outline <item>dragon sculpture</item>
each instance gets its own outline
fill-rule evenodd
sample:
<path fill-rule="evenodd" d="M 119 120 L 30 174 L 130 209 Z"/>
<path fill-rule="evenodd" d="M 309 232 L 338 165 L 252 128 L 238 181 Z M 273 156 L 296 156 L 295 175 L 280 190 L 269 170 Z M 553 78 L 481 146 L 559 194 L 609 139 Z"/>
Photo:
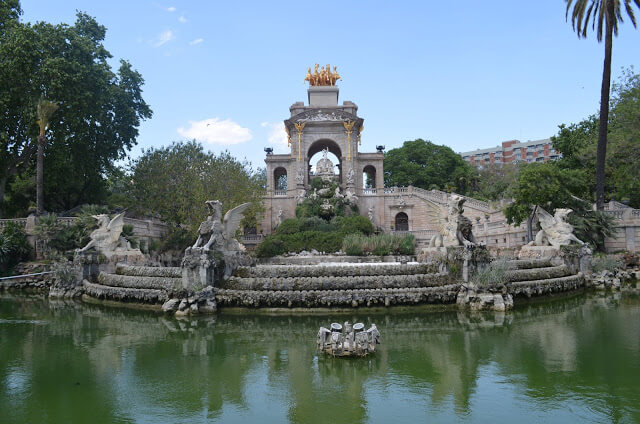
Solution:
<path fill-rule="evenodd" d="M 76 251 L 81 252 L 87 251 L 92 248 L 104 254 L 108 254 L 118 251 L 129 251 L 134 250 L 126 239 L 121 235 L 124 224 L 124 218 L 125 212 L 122 212 L 110 220 L 108 214 L 92 215 L 99 223 L 99 227 L 90 234 L 90 240 L 87 245 Z"/>
<path fill-rule="evenodd" d="M 464 210 L 463 205 L 466 200 L 463 196 L 453 195 L 448 202 L 448 207 L 446 208 L 426 199 L 427 213 L 431 220 L 435 224 L 439 234 L 433 236 L 428 247 L 476 246 L 476 241 L 472 231 L 472 224 L 471 220 L 463 215 Z"/>
<path fill-rule="evenodd" d="M 573 241 L 581 245 L 585 243 L 578 239 L 573 233 L 573 226 L 566 221 L 568 214 L 572 212 L 572 209 L 557 208 L 553 216 L 545 210 L 538 206 L 535 210 L 535 215 L 537 216 L 541 229 L 536 235 L 535 239 L 528 244 L 530 246 L 552 246 L 558 248 L 559 246 L 568 245 Z"/>
<path fill-rule="evenodd" d="M 201 248 L 206 251 L 212 248 L 216 250 L 237 251 L 244 251 L 245 247 L 234 238 L 237 231 L 243 218 L 243 214 L 250 205 L 250 203 L 244 203 L 228 211 L 222 220 L 222 203 L 216 199 L 212 201 L 207 201 L 206 204 L 209 208 L 211 213 L 204 222 L 202 222 L 198 230 L 198 238 L 192 248 Z"/>

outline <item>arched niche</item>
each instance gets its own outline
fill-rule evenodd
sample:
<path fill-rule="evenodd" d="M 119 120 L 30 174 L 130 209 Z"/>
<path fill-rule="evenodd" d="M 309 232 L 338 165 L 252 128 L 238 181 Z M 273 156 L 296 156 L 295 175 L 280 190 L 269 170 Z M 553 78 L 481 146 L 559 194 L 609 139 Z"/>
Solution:
<path fill-rule="evenodd" d="M 287 171 L 284 167 L 278 167 L 273 171 L 274 191 L 284 191 L 286 192 L 288 188 Z"/>
<path fill-rule="evenodd" d="M 335 169 L 337 167 L 338 181 L 341 181 L 342 177 L 342 153 L 340 147 L 335 141 L 328 139 L 321 139 L 312 143 L 309 147 L 306 158 L 309 172 L 310 173 L 313 166 L 322 156 L 322 151 L 327 150 L 332 155 L 327 155 L 330 160 L 334 163 Z M 310 178 L 314 176 L 309 174 Z"/>
<path fill-rule="evenodd" d="M 404 212 L 400 212 L 396 214 L 395 219 L 395 231 L 409 231 L 409 222 L 408 215 Z"/>
<path fill-rule="evenodd" d="M 371 189 L 376 188 L 376 168 L 372 165 L 368 165 L 363 168 L 363 188 L 367 189 Z"/>

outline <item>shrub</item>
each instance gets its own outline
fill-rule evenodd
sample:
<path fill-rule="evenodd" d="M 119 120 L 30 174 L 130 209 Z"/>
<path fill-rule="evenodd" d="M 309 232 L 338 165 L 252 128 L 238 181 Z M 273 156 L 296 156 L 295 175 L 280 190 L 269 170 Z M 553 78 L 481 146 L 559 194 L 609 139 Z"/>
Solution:
<path fill-rule="evenodd" d="M 616 269 L 623 267 L 623 261 L 619 258 L 614 256 L 608 255 L 600 255 L 593 258 L 592 263 L 592 272 L 597 273 L 604 271 L 613 271 Z"/>
<path fill-rule="evenodd" d="M 275 234 L 294 234 L 300 232 L 300 220 L 295 218 L 290 218 L 284 220 L 276 229 Z"/>
<path fill-rule="evenodd" d="M 138 247 L 138 241 L 136 237 L 134 235 L 134 229 L 133 225 L 129 224 L 124 224 L 126 225 L 123 225 L 121 236 L 124 237 L 131 246 L 134 249 Z"/>
<path fill-rule="evenodd" d="M 256 250 L 256 256 L 261 257 L 270 257 L 280 255 L 286 253 L 286 249 L 283 240 L 282 240 L 276 236 L 268 236 L 259 244 Z"/>
<path fill-rule="evenodd" d="M 368 218 L 363 216 L 357 215 L 358 216 L 339 217 L 335 217 L 332 221 L 333 224 L 338 227 L 338 230 L 346 234 L 359 233 L 369 235 L 373 233 L 375 229 L 372 223 Z"/>
<path fill-rule="evenodd" d="M 12 222 L 9 222 L 0 233 L 0 273 L 3 273 L 13 268 L 18 263 L 28 259 L 31 254 L 32 249 L 27 240 L 26 234 L 20 225 Z"/>
<path fill-rule="evenodd" d="M 301 219 L 300 226 L 300 231 L 320 231 L 327 232 L 336 230 L 335 226 L 321 218 L 317 217 L 310 217 Z"/>
<path fill-rule="evenodd" d="M 157 252 L 162 253 L 169 251 L 183 251 L 195 242 L 195 238 L 187 229 L 180 227 L 173 227 L 165 237 L 160 242 L 157 246 Z M 154 242 L 152 247 L 156 247 Z"/>
<path fill-rule="evenodd" d="M 471 281 L 476 284 L 480 285 L 489 286 L 501 284 L 505 284 L 508 280 L 507 277 L 508 271 L 514 269 L 514 264 L 508 260 L 498 259 L 489 264 L 486 268 L 475 273 L 472 277 Z"/>
<path fill-rule="evenodd" d="M 365 236 L 361 234 L 350 234 L 345 236 L 342 246 L 342 250 L 347 254 L 357 256 L 371 254 L 381 256 L 396 254 L 410 255 L 414 253 L 415 247 L 415 237 L 411 234 L 406 234 L 402 235 L 394 234 L 382 234 L 371 236 Z"/>

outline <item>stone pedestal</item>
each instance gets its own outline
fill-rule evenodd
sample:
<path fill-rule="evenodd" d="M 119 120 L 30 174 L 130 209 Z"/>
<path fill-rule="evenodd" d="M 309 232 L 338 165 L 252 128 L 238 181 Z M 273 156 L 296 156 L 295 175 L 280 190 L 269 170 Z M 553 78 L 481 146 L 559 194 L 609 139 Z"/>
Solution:
<path fill-rule="evenodd" d="M 108 255 L 93 251 L 77 252 L 74 259 L 74 264 L 79 265 L 79 273 L 78 278 L 80 282 L 85 279 L 91 282 L 96 282 L 100 272 L 111 273 L 115 273 L 117 263 L 132 265 L 145 265 L 147 262 L 146 258 L 139 249 L 134 250 L 127 250 L 112 252 Z"/>
<path fill-rule="evenodd" d="M 518 259 L 546 259 L 559 257 L 561 251 L 557 248 L 552 246 L 534 246 L 524 245 L 521 249 L 518 255 Z"/>
<path fill-rule="evenodd" d="M 189 291 L 196 291 L 208 286 L 214 286 L 216 261 L 214 255 L 214 251 L 199 247 L 190 247 L 185 250 L 184 257 L 182 261 L 182 286 Z"/>
<path fill-rule="evenodd" d="M 487 288 L 481 288 L 474 284 L 469 284 L 462 287 L 458 294 L 456 302 L 459 307 L 467 307 L 473 311 L 477 311 L 488 310 L 504 312 L 513 308 L 513 298 L 511 294 L 507 293 L 505 289 L 501 290 L 491 290 Z"/>
<path fill-rule="evenodd" d="M 574 273 L 582 272 L 584 274 L 591 273 L 592 249 L 586 244 L 583 245 L 576 245 L 562 246 L 559 255 L 562 259 L 565 265 Z"/>

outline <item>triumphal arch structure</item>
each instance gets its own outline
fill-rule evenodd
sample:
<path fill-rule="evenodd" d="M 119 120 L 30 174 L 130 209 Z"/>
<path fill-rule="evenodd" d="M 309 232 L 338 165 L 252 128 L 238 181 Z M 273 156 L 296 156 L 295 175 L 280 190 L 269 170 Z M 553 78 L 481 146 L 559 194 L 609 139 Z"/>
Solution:
<path fill-rule="evenodd" d="M 284 120 L 290 152 L 285 154 L 274 154 L 269 150 L 265 159 L 267 174 L 267 189 L 264 201 L 265 213 L 260 225 L 261 233 L 270 235 L 284 219 L 295 217 L 296 206 L 310 193 L 310 182 L 312 178 L 322 175 L 336 179 L 342 194 L 354 198 L 361 215 L 368 216 L 378 229 L 386 232 L 409 231 L 415 234 L 419 242 L 426 242 L 437 232 L 429 217 L 429 204 L 436 203 L 444 206 L 453 194 L 435 190 L 429 191 L 413 187 L 384 187 L 384 155 L 382 146 L 374 152 L 360 152 L 364 126 L 364 119 L 358 115 L 358 106 L 349 100 L 339 104 L 339 89 L 336 84 L 341 78 L 334 66 L 333 70 L 328 65 L 319 70 L 317 64 L 313 72 L 309 67 L 305 81 L 309 82 L 307 104 L 298 101 L 290 107 L 290 116 Z M 490 208 L 487 203 L 467 198 L 465 205 L 465 214 L 473 219 L 474 227 L 486 228 L 491 216 L 499 212 Z M 318 153 L 323 153 L 323 158 L 314 170 L 310 159 Z M 327 160 L 327 153 L 338 159 L 336 164 Z M 333 177 L 326 169 L 335 167 Z M 496 215 L 494 219 L 505 219 Z"/>

